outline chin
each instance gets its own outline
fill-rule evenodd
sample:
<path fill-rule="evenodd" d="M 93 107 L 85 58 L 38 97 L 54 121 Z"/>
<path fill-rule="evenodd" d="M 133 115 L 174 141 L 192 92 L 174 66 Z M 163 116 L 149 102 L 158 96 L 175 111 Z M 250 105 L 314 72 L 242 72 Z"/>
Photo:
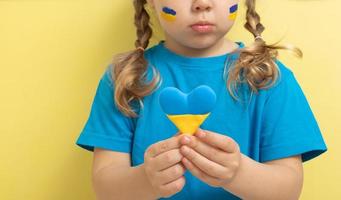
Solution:
<path fill-rule="evenodd" d="M 218 40 L 219 39 L 211 38 L 201 38 L 197 37 L 199 38 L 194 38 L 190 39 L 185 42 L 188 47 L 195 49 L 203 49 L 208 48 L 214 45 Z"/>

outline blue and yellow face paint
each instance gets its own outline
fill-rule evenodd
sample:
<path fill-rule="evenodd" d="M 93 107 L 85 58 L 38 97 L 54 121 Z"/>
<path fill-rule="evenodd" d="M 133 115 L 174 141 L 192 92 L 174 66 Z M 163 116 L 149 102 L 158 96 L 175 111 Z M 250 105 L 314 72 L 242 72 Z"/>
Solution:
<path fill-rule="evenodd" d="M 168 7 L 163 7 L 161 14 L 161 17 L 167 21 L 175 21 L 176 17 L 176 11 Z"/>
<path fill-rule="evenodd" d="M 230 13 L 228 18 L 231 20 L 235 20 L 236 16 L 237 16 L 238 4 L 234 4 L 236 5 L 231 6 L 229 10 L 229 14 Z"/>
<path fill-rule="evenodd" d="M 193 135 L 200 126 L 210 114 L 215 104 L 216 100 L 216 94 L 210 87 L 205 85 L 201 85 L 192 90 L 189 94 L 186 94 L 174 87 L 167 87 L 162 90 L 159 96 L 159 102 L 162 109 L 165 113 L 168 119 L 178 128 L 181 133 L 186 134 Z"/>

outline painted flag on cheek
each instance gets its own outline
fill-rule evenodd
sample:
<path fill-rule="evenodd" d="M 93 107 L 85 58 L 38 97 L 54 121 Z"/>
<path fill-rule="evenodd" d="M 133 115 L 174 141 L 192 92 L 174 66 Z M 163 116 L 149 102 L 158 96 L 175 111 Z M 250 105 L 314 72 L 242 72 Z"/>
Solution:
<path fill-rule="evenodd" d="M 161 17 L 167 21 L 174 21 L 176 18 L 176 11 L 168 7 L 163 7 L 161 14 Z"/>
<path fill-rule="evenodd" d="M 237 16 L 238 4 L 234 4 L 236 5 L 231 6 L 229 10 L 230 15 L 229 13 L 229 19 L 231 20 L 235 20 L 236 16 Z"/>

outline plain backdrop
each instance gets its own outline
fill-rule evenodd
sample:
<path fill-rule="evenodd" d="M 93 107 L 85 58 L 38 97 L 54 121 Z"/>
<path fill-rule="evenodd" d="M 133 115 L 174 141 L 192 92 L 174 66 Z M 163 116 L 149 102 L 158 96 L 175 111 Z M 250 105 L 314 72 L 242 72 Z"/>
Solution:
<path fill-rule="evenodd" d="M 133 12 L 132 1 L 102 0 L 13 0 L 0 2 L 0 127 L 0 199 L 9 200 L 17 199 L 38 200 L 72 200 L 76 199 L 89 200 L 95 199 L 91 184 L 91 173 L 92 153 L 77 147 L 75 142 L 88 117 L 99 79 L 115 53 L 134 48 L 135 30 L 133 23 Z M 295 74 L 308 100 L 318 122 L 328 148 L 328 152 L 304 164 L 305 180 L 301 200 L 341 199 L 341 192 L 339 188 L 341 177 L 341 120 L 341 95 L 340 40 L 341 30 L 339 25 L 341 1 L 335 0 L 310 1 L 306 0 L 259 0 L 257 7 L 266 30 L 263 35 L 268 44 L 283 38 L 282 44 L 294 44 L 303 50 L 304 56 L 301 60 L 286 51 L 281 51 L 279 59 L 287 65 Z M 240 6 L 235 25 L 226 37 L 249 44 L 253 38 L 243 27 L 245 12 L 244 6 Z M 162 39 L 162 33 L 156 31 L 150 46 Z"/>

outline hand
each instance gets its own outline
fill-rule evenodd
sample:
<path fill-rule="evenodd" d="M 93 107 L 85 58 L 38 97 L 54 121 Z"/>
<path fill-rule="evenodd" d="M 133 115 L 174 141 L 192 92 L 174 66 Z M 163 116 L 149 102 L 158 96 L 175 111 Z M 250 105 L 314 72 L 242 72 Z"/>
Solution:
<path fill-rule="evenodd" d="M 239 145 L 231 138 L 224 135 L 209 131 L 200 129 L 198 129 L 194 136 L 187 135 L 183 135 L 180 139 L 182 146 L 179 151 L 184 155 L 182 162 L 185 166 L 193 175 L 197 177 L 204 182 L 214 187 L 224 187 L 231 182 L 237 173 L 240 166 L 241 156 Z M 189 140 L 185 140 L 187 136 Z"/>
<path fill-rule="evenodd" d="M 185 179 L 183 175 L 185 173 L 186 169 L 181 162 L 183 156 L 180 152 L 180 138 L 179 134 L 166 140 L 161 141 L 149 146 L 144 155 L 144 168 L 150 184 L 154 190 L 157 196 L 162 197 L 169 197 L 182 190 L 182 189 L 185 184 Z"/>

